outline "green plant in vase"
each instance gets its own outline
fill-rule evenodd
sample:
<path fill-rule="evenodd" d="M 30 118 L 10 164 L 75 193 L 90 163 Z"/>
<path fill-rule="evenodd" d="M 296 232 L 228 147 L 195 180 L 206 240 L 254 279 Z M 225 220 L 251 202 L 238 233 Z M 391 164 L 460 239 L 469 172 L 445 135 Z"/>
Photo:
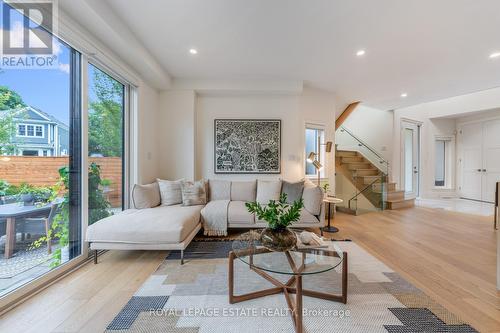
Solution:
<path fill-rule="evenodd" d="M 329 183 L 326 183 L 322 186 L 324 191 L 325 195 L 327 194 L 330 187 Z"/>
<path fill-rule="evenodd" d="M 268 204 L 264 206 L 257 202 L 246 203 L 247 210 L 251 213 L 254 213 L 259 219 L 264 220 L 268 223 L 269 227 L 263 230 L 261 237 L 261 241 L 265 247 L 273 251 L 287 251 L 293 248 L 296 244 L 296 238 L 295 233 L 288 228 L 292 223 L 299 220 L 301 209 L 304 207 L 302 199 L 296 201 L 291 204 L 288 203 L 286 194 L 281 194 L 279 201 L 274 200 L 270 200 Z"/>

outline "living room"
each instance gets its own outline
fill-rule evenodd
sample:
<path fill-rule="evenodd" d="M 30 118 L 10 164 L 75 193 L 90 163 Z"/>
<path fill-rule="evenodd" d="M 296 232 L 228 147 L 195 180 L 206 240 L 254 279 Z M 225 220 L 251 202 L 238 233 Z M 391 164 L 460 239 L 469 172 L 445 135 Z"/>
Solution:
<path fill-rule="evenodd" d="M 2 1 L 2 62 L 0 73 L 0 332 L 11 332 L 365 332 L 500 332 L 500 235 L 497 230 L 500 171 L 500 99 L 498 25 L 499 4 L 494 1 L 350 1 L 108 0 L 68 0 Z"/>

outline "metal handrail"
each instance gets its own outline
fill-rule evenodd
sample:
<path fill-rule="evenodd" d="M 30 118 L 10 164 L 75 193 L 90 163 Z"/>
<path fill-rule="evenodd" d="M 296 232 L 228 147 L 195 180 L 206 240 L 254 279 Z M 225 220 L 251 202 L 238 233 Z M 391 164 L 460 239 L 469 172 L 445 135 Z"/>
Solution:
<path fill-rule="evenodd" d="M 365 192 L 368 188 L 372 187 L 374 184 L 380 180 L 383 187 L 384 185 L 384 175 L 383 175 L 376 179 L 357 193 L 351 198 L 348 201 L 348 207 L 350 210 L 351 206 L 351 201 L 355 200 L 359 197 L 358 196 Z M 384 191 L 382 189 L 381 193 L 382 197 L 384 195 Z M 384 209 L 384 205 L 382 202 L 382 206 L 381 208 L 382 210 Z"/>
<path fill-rule="evenodd" d="M 363 146 L 364 146 L 374 154 L 383 162 L 380 163 L 384 163 L 388 165 L 386 166 L 389 166 L 389 162 L 384 159 L 378 152 L 367 144 L 362 140 L 360 139 L 345 127 L 343 126 L 342 126 L 338 129 L 346 132 Z"/>

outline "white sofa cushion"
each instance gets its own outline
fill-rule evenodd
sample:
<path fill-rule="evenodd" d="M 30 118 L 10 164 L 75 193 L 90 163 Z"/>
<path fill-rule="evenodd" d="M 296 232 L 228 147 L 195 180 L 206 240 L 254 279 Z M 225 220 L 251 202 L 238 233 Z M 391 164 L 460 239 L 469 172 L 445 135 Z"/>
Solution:
<path fill-rule="evenodd" d="M 231 201 L 235 201 L 254 202 L 256 199 L 257 181 L 231 181 Z"/>
<path fill-rule="evenodd" d="M 300 219 L 300 220 L 294 223 L 317 223 L 319 222 L 318 218 L 303 208 L 302 210 L 301 208 Z"/>
<path fill-rule="evenodd" d="M 132 191 L 132 201 L 135 209 L 141 209 L 152 208 L 160 205 L 161 201 L 159 186 L 157 182 L 145 185 L 135 184 Z"/>
<path fill-rule="evenodd" d="M 316 185 L 309 182 L 306 182 L 304 185 L 303 195 L 302 196 L 305 209 L 310 213 L 314 215 L 319 215 L 321 210 L 322 200 L 323 202 L 324 193 L 322 188 Z"/>
<path fill-rule="evenodd" d="M 257 183 L 257 192 L 256 201 L 263 205 L 267 205 L 270 200 L 279 200 L 281 192 L 281 180 L 272 181 L 268 181 L 258 180 Z"/>
<path fill-rule="evenodd" d="M 174 205 L 182 203 L 182 195 L 181 184 L 182 180 L 173 181 L 158 179 L 157 180 L 160 189 L 161 203 L 162 206 L 167 206 Z"/>
<path fill-rule="evenodd" d="M 255 224 L 255 217 L 253 213 L 249 213 L 245 205 L 246 202 L 242 201 L 230 201 L 228 209 L 228 223 L 235 224 Z"/>
<path fill-rule="evenodd" d="M 130 209 L 101 220 L 87 227 L 86 240 L 90 242 L 108 242 L 146 244 L 153 244 L 162 243 L 169 244 L 182 242 L 195 228 L 200 222 L 200 212 L 203 206 L 190 206 L 186 207 L 179 205 L 172 206 L 162 206 L 142 210 Z"/>
<path fill-rule="evenodd" d="M 231 183 L 230 181 L 220 180 L 209 180 L 209 197 L 210 201 L 223 200 L 230 200 L 231 187 Z"/>

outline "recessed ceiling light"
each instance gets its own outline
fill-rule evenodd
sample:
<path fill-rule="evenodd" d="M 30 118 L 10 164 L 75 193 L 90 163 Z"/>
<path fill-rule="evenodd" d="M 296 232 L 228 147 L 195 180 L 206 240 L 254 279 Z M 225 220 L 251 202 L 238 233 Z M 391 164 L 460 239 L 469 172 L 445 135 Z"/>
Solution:
<path fill-rule="evenodd" d="M 407 93 L 403 93 L 399 96 L 401 96 L 401 98 L 405 98 L 409 95 Z"/>
<path fill-rule="evenodd" d="M 491 59 L 500 57 L 500 52 L 493 52 L 495 53 L 491 53 L 489 57 L 490 59 L 491 57 Z"/>
<path fill-rule="evenodd" d="M 364 50 L 359 50 L 356 52 L 356 56 L 360 57 L 361 56 L 365 55 L 366 51 Z"/>
<path fill-rule="evenodd" d="M 190 55 L 191 54 L 194 55 L 198 54 L 198 51 L 196 49 L 192 48 L 189 50 Z"/>

